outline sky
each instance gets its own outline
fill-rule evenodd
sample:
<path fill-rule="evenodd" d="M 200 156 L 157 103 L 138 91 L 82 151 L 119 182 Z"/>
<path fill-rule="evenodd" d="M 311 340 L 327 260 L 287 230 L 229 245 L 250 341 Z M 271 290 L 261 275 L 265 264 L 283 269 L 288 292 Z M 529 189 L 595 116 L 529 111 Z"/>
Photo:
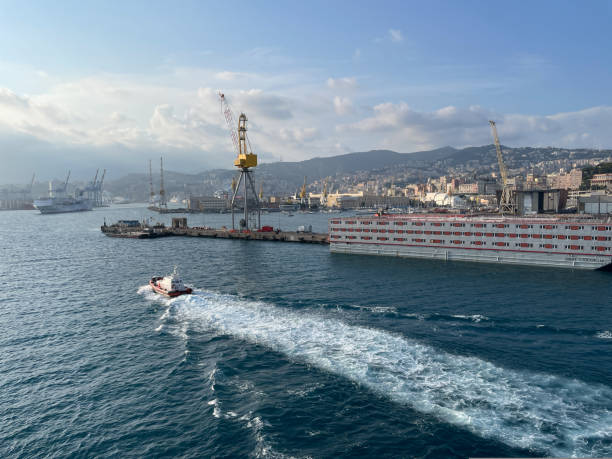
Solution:
<path fill-rule="evenodd" d="M 0 183 L 25 183 L 34 171 L 40 180 L 64 177 L 69 168 L 78 179 L 93 176 L 97 168 L 107 168 L 110 180 L 130 172 L 146 172 L 149 160 L 164 156 L 167 169 L 195 173 L 212 168 L 232 168 L 234 154 L 217 93 L 225 93 L 236 115 L 244 111 L 249 119 L 249 138 L 261 162 L 292 161 L 374 149 L 389 149 L 407 153 L 450 145 L 458 148 L 492 143 L 488 120 L 496 119 L 501 143 L 511 146 L 539 146 L 612 148 L 612 1 L 583 2 L 395 1 L 222 2 L 98 1 L 0 1 Z"/>

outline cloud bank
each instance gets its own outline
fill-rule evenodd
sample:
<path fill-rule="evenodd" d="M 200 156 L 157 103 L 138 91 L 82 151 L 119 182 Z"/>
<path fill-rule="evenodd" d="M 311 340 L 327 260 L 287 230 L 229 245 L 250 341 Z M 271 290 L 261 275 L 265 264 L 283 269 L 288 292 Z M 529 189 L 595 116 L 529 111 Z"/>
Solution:
<path fill-rule="evenodd" d="M 131 171 L 145 170 L 149 159 L 164 154 L 169 170 L 200 171 L 209 168 L 231 168 L 233 153 L 231 144 L 216 92 L 223 89 L 237 115 L 243 110 L 247 115 L 253 148 L 263 161 L 293 160 L 380 148 L 406 152 L 449 145 L 460 147 L 491 143 L 488 119 L 497 120 L 501 142 L 510 145 L 609 148 L 612 144 L 612 107 L 602 106 L 564 113 L 532 114 L 501 113 L 482 106 L 445 106 L 428 111 L 414 109 L 404 100 L 375 101 L 372 91 L 362 87 L 355 76 L 321 78 L 310 75 L 262 75 L 229 70 L 190 68 L 177 68 L 163 76 L 147 77 L 132 75 L 101 75 L 69 81 L 61 81 L 38 94 L 18 94 L 10 88 L 0 88 L 0 183 L 26 182 L 33 171 L 42 179 L 62 177 L 68 169 L 94 172 L 97 167 L 108 168 L 110 178 Z"/>

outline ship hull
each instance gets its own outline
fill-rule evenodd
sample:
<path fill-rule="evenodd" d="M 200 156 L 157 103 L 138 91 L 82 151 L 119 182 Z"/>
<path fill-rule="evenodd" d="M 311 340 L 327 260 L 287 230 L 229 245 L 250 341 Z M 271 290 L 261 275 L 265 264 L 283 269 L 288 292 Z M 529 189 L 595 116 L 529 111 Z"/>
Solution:
<path fill-rule="evenodd" d="M 52 214 L 73 212 L 90 211 L 93 209 L 92 203 L 88 201 L 80 201 L 65 203 L 56 203 L 51 200 L 36 200 L 34 203 L 34 207 L 39 210 L 41 214 Z"/>
<path fill-rule="evenodd" d="M 410 214 L 406 215 L 389 215 L 366 217 L 344 217 L 330 219 L 330 252 L 337 253 L 402 257 L 555 267 L 593 270 L 597 269 L 612 270 L 612 225 L 610 221 L 584 218 L 567 219 L 558 217 L 528 218 L 516 217 L 451 215 L 441 216 L 430 214 Z"/>
<path fill-rule="evenodd" d="M 363 255 L 373 255 L 453 261 L 460 261 L 537 266 L 594 270 L 598 269 L 607 270 L 612 270 L 612 260 L 607 257 L 587 256 L 576 256 L 553 253 L 530 253 L 506 251 L 491 249 L 458 249 L 450 247 L 429 247 L 417 246 L 369 244 L 351 243 L 330 243 L 330 252 L 335 253 L 354 254 Z"/>

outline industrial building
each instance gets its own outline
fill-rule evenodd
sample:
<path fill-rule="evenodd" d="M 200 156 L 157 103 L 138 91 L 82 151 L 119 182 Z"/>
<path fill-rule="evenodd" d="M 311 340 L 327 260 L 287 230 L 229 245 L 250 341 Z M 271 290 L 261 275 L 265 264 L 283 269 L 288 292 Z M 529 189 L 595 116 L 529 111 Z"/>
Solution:
<path fill-rule="evenodd" d="M 581 213 L 593 214 L 597 215 L 606 214 L 612 214 L 612 196 L 603 194 L 593 194 L 590 196 L 583 196 L 578 198 L 578 211 Z"/>

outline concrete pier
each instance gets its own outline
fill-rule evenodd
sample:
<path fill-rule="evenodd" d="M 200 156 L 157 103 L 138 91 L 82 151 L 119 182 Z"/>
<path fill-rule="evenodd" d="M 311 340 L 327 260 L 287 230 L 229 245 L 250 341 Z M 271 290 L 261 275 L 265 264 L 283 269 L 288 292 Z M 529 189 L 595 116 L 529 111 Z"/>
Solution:
<path fill-rule="evenodd" d="M 227 229 L 217 229 L 205 227 L 192 227 L 180 226 L 166 227 L 162 225 L 149 226 L 135 222 L 127 223 L 122 221 L 112 225 L 106 225 L 101 226 L 101 231 L 106 235 L 110 237 L 141 239 L 147 239 L 173 236 L 196 237 L 259 241 L 291 242 L 295 242 L 319 244 L 329 244 L 328 234 L 324 233 L 300 232 L 274 231 L 234 231 Z"/>

